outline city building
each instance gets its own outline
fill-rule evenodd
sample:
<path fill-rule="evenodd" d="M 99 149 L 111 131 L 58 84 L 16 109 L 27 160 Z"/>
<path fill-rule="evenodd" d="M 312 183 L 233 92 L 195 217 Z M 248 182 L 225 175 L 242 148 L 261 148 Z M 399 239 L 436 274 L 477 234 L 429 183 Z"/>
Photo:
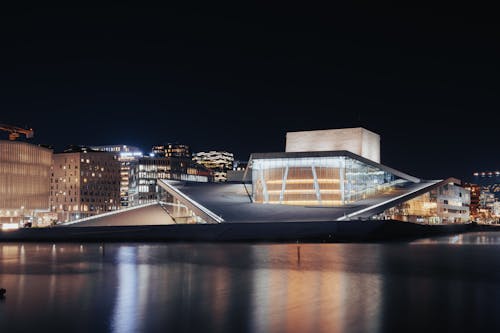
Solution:
<path fill-rule="evenodd" d="M 120 163 L 121 168 L 120 173 L 121 178 L 120 185 L 120 207 L 128 207 L 133 206 L 137 200 L 137 172 L 136 174 L 138 158 L 143 157 L 142 151 L 136 147 L 125 145 L 107 145 L 105 146 L 92 146 L 89 148 L 99 151 L 104 151 L 114 153 Z"/>
<path fill-rule="evenodd" d="M 24 142 L 0 140 L 0 224 L 2 229 L 16 228 L 28 225 L 37 226 L 45 226 L 51 223 L 53 216 L 50 212 L 49 197 L 50 170 L 52 161 L 52 150 Z"/>
<path fill-rule="evenodd" d="M 473 182 L 482 188 L 482 190 L 486 191 L 493 194 L 495 198 L 500 199 L 500 171 L 488 171 L 486 172 L 475 172 L 473 175 Z"/>
<path fill-rule="evenodd" d="M 85 147 L 71 146 L 62 153 L 53 154 L 53 162 L 50 183 L 50 200 L 51 210 L 56 213 L 59 222 L 65 222 L 87 217 L 110 211 L 120 209 L 120 163 L 114 153 L 98 151 Z"/>
<path fill-rule="evenodd" d="M 479 185 L 475 184 L 468 183 L 463 186 L 470 192 L 470 210 L 471 220 L 476 221 L 479 216 L 479 211 L 481 208 L 481 188 Z"/>
<path fill-rule="evenodd" d="M 159 187 L 157 183 L 157 179 L 164 179 L 179 180 L 191 182 L 207 182 L 212 180 L 212 175 L 211 171 L 202 166 L 197 164 L 189 158 L 167 157 L 155 157 L 145 156 L 138 159 L 137 166 L 137 189 L 132 189 L 137 192 L 137 204 L 143 204 L 159 200 Z"/>
<path fill-rule="evenodd" d="M 213 171 L 213 177 L 215 182 L 223 182 L 227 181 L 227 172 L 233 169 L 234 157 L 233 153 L 222 151 L 211 151 L 207 152 L 198 152 L 193 155 L 193 161 Z"/>
<path fill-rule="evenodd" d="M 162 145 L 156 145 L 152 147 L 152 153 L 154 157 L 168 157 L 187 158 L 191 158 L 191 154 L 190 147 L 187 145 L 175 143 L 169 143 Z"/>
<path fill-rule="evenodd" d="M 389 219 L 426 224 L 467 223 L 470 219 L 470 192 L 463 187 L 460 180 L 452 178 L 441 180 L 424 180 L 401 172 L 379 163 L 380 157 L 379 135 L 360 128 L 354 129 L 313 131 L 288 133 L 286 146 L 289 151 L 274 153 L 255 153 L 251 154 L 242 183 L 208 184 L 196 184 L 163 179 L 159 182 L 160 188 L 173 198 L 175 203 L 185 205 L 204 220 L 215 223 L 234 222 L 325 221 L 363 219 Z"/>

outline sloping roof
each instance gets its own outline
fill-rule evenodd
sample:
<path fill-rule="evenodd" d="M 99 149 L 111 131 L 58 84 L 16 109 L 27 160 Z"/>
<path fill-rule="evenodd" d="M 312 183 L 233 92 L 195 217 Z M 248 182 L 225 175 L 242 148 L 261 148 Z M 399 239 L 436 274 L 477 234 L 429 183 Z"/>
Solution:
<path fill-rule="evenodd" d="M 160 225 L 175 224 L 174 220 L 169 215 L 158 203 L 153 203 L 106 213 L 62 224 L 62 226 L 75 227 L 107 226 L 154 225 Z"/>
<path fill-rule="evenodd" d="M 426 185 L 395 197 L 389 198 L 385 200 L 368 207 L 363 208 L 338 219 L 339 220 L 348 220 L 354 218 L 368 218 L 374 215 L 382 213 L 387 209 L 395 206 L 424 194 L 434 189 L 449 183 L 460 184 L 460 180 L 453 178 L 449 178 L 444 180 L 427 181 L 424 183 Z"/>
<path fill-rule="evenodd" d="M 175 197 L 186 205 L 186 197 L 213 214 L 221 218 L 225 222 L 295 222 L 318 221 L 330 221 L 362 217 L 371 212 L 377 212 L 402 201 L 408 200 L 435 187 L 440 181 L 424 181 L 417 183 L 407 181 L 400 185 L 392 192 L 344 206 L 336 207 L 306 206 L 298 206 L 275 204 L 264 204 L 252 202 L 244 184 L 240 183 L 201 183 L 161 180 L 159 181 L 175 188 L 184 195 Z"/>

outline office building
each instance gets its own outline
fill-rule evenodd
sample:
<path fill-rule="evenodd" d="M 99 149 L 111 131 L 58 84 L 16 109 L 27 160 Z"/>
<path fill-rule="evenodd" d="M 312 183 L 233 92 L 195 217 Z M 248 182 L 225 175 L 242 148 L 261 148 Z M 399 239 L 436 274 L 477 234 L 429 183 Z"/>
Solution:
<path fill-rule="evenodd" d="M 54 154 L 51 175 L 50 186 L 51 210 L 56 213 L 59 222 L 65 222 L 119 209 L 120 205 L 120 163 L 114 153 L 98 151 L 85 147 L 72 146 L 63 152 Z"/>
<path fill-rule="evenodd" d="M 212 181 L 212 175 L 211 171 L 196 163 L 189 158 L 165 157 L 155 157 L 145 156 L 138 159 L 137 166 L 137 189 L 133 189 L 137 192 L 137 203 L 142 204 L 152 202 L 159 200 L 159 187 L 157 183 L 158 179 L 166 179 L 193 182 L 205 182 Z"/>
<path fill-rule="evenodd" d="M 104 151 L 114 153 L 120 163 L 120 174 L 121 178 L 120 185 L 120 207 L 127 207 L 134 206 L 137 201 L 137 163 L 139 158 L 144 156 L 143 155 L 142 151 L 136 147 L 125 145 L 109 145 L 105 146 L 93 146 L 89 148 L 99 151 Z"/>

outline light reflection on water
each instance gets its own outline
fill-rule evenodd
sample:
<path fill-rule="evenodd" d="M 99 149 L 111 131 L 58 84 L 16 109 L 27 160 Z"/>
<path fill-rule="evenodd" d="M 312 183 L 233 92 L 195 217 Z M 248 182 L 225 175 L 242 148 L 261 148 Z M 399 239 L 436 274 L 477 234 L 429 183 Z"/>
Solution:
<path fill-rule="evenodd" d="M 493 310 L 500 308 L 500 241 L 500 234 L 465 234 L 465 235 L 425 240 L 408 244 L 263 244 L 259 245 L 241 244 L 22 244 L 11 243 L 0 244 L 0 286 L 8 289 L 6 299 L 0 301 L 0 326 L 2 332 L 60 331 L 65 332 L 371 332 L 495 331 L 500 327 L 500 320 Z M 490 246 L 476 246 L 487 239 Z"/>
<path fill-rule="evenodd" d="M 500 245 L 500 232 L 475 232 L 473 233 L 467 233 L 455 235 L 439 237 L 431 238 L 417 240 L 411 243 L 413 244 L 444 244 L 467 245 Z"/>

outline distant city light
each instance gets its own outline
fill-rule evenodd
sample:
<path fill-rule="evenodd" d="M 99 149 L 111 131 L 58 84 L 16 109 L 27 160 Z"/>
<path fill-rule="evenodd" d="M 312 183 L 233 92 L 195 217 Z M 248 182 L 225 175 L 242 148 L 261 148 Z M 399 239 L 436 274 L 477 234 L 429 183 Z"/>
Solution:
<path fill-rule="evenodd" d="M 2 226 L 2 230 L 15 230 L 19 229 L 19 224 L 17 223 L 3 223 Z"/>
<path fill-rule="evenodd" d="M 120 155 L 122 157 L 142 157 L 143 155 L 143 153 L 141 152 L 121 152 Z"/>

